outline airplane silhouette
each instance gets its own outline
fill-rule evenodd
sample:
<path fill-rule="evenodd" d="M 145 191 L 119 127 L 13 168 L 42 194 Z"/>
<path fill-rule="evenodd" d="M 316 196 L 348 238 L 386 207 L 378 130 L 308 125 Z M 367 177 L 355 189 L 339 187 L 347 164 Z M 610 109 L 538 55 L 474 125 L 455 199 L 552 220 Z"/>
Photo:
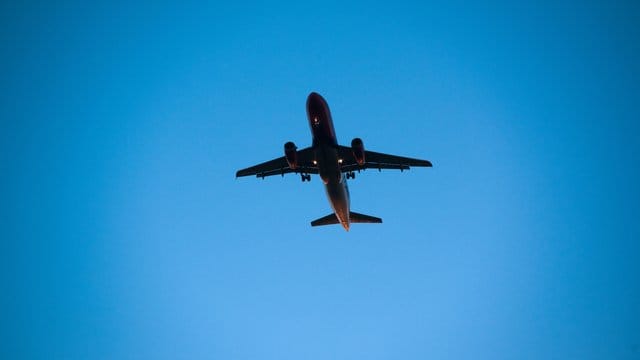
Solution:
<path fill-rule="evenodd" d="M 275 175 L 283 175 L 289 173 L 299 173 L 303 182 L 311 180 L 311 174 L 319 174 L 324 184 L 329 202 L 334 212 L 311 222 L 312 226 L 340 224 L 348 231 L 351 223 L 381 223 L 383 219 L 350 211 L 350 199 L 347 179 L 355 179 L 355 171 L 359 171 L 366 169 L 395 169 L 403 171 L 415 167 L 432 167 L 430 161 L 386 154 L 365 150 L 363 142 L 360 138 L 354 138 L 351 143 L 351 147 L 343 146 L 338 144 L 330 111 L 326 100 L 317 93 L 313 92 L 308 95 L 306 106 L 308 119 L 313 138 L 312 145 L 299 151 L 293 142 L 289 141 L 284 146 L 284 156 L 244 169 L 237 171 L 236 177 L 240 177 L 254 175 L 260 178 Z"/>

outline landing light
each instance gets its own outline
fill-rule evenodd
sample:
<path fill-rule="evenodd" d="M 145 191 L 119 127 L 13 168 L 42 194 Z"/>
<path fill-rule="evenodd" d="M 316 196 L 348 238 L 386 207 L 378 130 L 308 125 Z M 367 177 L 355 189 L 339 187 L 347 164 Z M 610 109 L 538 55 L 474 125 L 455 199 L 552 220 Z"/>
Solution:
<path fill-rule="evenodd" d="M 317 165 L 317 161 L 315 160 L 313 160 L 313 164 L 316 165 Z"/>
<path fill-rule="evenodd" d="M 341 164 L 343 163 L 343 159 L 338 159 L 338 163 Z"/>

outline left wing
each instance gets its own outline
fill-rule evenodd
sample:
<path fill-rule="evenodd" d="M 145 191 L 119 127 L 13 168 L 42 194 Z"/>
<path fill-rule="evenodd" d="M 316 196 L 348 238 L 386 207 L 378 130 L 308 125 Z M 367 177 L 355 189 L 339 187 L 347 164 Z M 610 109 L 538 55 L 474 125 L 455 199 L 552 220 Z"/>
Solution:
<path fill-rule="evenodd" d="M 236 177 L 240 177 L 254 175 L 261 178 L 274 175 L 283 175 L 287 173 L 294 173 L 317 174 L 318 170 L 317 166 L 313 164 L 313 152 L 311 147 L 308 147 L 297 152 L 297 157 L 298 163 L 296 169 L 291 169 L 288 164 L 286 159 L 284 156 L 247 168 L 237 171 Z"/>
<path fill-rule="evenodd" d="M 371 169 L 371 168 L 380 170 L 385 169 L 407 170 L 411 167 L 432 167 L 432 163 L 430 161 L 375 152 L 365 150 L 365 161 L 362 166 L 357 163 L 352 151 L 352 147 L 342 146 L 338 146 L 338 152 L 340 157 L 343 161 L 342 166 L 342 172 L 348 172 L 356 170 Z"/>

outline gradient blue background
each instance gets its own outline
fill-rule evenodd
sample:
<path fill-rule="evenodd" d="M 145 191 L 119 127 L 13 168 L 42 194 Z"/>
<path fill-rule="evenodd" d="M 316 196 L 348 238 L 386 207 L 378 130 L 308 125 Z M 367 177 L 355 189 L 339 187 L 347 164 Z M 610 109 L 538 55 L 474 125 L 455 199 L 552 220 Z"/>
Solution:
<path fill-rule="evenodd" d="M 226 5 L 208 2 L 145 3 L 23 2 L 1 4 L 1 118 L 2 226 L 1 359 L 479 359 L 640 359 L 639 203 L 640 10 L 637 3 L 576 1 L 392 3 L 385 6 L 331 2 L 263 2 Z M 430 159 L 435 167 L 404 172 L 366 172 L 350 182 L 353 210 L 382 217 L 383 225 L 311 228 L 308 222 L 331 212 L 319 180 L 302 184 L 297 176 L 234 179 L 235 170 L 282 155 L 283 143 L 292 139 L 300 148 L 311 143 L 304 106 L 309 91 L 321 92 L 331 106 L 339 141 L 346 144 L 358 135 L 368 149 Z"/>

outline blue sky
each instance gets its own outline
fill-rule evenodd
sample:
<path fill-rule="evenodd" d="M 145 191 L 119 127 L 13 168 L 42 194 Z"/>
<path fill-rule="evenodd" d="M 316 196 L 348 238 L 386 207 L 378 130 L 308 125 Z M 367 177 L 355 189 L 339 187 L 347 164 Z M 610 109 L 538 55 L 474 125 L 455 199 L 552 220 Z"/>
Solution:
<path fill-rule="evenodd" d="M 639 173 L 639 7 L 632 2 L 509 2 L 373 3 L 301 2 L 223 4 L 190 2 L 52 3 L 28 2 L 0 4 L 2 42 L 0 162 L 2 173 L 2 309 L 0 357 L 10 359 L 322 359 L 525 358 L 634 359 L 640 357 Z M 361 136 L 367 149 L 429 159 L 435 167 L 404 172 L 365 172 L 350 182 L 352 210 L 384 218 L 383 225 L 354 225 L 348 234 L 340 226 L 311 228 L 308 222 L 331 212 L 318 177 L 304 184 L 295 176 L 268 179 L 234 178 L 235 170 L 279 156 L 286 140 L 306 147 L 311 141 L 303 105 L 310 91 L 320 92 L 330 104 L 340 143 Z"/>

